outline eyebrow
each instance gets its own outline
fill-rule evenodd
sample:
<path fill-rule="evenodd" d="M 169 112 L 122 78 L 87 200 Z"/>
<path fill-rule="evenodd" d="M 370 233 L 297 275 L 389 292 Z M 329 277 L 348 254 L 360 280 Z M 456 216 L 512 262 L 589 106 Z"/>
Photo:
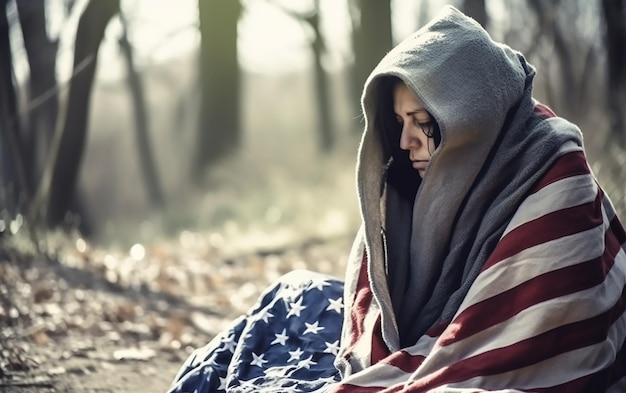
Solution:
<path fill-rule="evenodd" d="M 418 114 L 426 114 L 430 117 L 432 117 L 432 116 L 426 109 L 422 108 L 407 112 L 406 113 L 407 116 L 412 116 Z M 394 111 L 394 114 L 397 116 L 402 116 L 400 115 Z"/>
<path fill-rule="evenodd" d="M 430 114 L 426 109 L 422 108 L 421 109 L 417 109 L 406 113 L 407 115 L 411 115 L 424 113 L 429 115 L 430 117 Z"/>

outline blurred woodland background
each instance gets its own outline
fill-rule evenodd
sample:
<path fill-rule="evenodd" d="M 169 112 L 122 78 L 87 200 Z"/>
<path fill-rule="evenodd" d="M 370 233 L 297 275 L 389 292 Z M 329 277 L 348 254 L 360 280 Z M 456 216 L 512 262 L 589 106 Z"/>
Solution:
<path fill-rule="evenodd" d="M 361 130 L 359 99 L 363 82 L 375 64 L 395 44 L 425 23 L 444 4 L 453 4 L 478 20 L 495 38 L 523 52 L 538 69 L 536 97 L 582 128 L 590 157 L 597 175 L 623 216 L 626 211 L 626 1 L 620 0 L 225 0 L 0 0 L 0 237 L 23 237 L 45 249 L 53 233 L 73 233 L 94 243 L 124 246 L 192 233 L 206 233 L 208 242 L 219 243 L 230 237 L 248 245 L 269 244 L 352 235 L 359 221 L 353 178 L 356 150 Z"/>
<path fill-rule="evenodd" d="M 247 311 L 269 284 L 288 271 L 302 268 L 342 277 L 351 242 L 360 222 L 354 180 L 355 160 L 362 127 L 359 104 L 362 86 L 370 71 L 391 47 L 423 25 L 444 4 L 453 4 L 478 20 L 494 38 L 522 51 L 537 70 L 535 97 L 581 127 L 592 168 L 622 217 L 626 218 L 626 0 L 0 0 L 0 388 L 23 393 L 165 391 L 188 355 Z"/>

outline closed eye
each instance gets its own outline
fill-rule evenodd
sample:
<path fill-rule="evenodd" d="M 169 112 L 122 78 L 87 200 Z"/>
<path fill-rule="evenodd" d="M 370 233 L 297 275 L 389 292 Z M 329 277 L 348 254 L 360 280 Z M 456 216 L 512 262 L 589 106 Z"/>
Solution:
<path fill-rule="evenodd" d="M 414 119 L 414 124 L 415 126 L 424 128 L 425 127 L 429 127 L 432 125 L 432 121 L 428 120 L 429 121 L 421 121 L 417 119 Z"/>
<path fill-rule="evenodd" d="M 434 135 L 434 125 L 431 119 L 427 121 L 419 121 L 418 119 L 414 119 L 414 124 L 415 126 L 420 128 L 425 135 L 429 138 L 432 138 Z"/>

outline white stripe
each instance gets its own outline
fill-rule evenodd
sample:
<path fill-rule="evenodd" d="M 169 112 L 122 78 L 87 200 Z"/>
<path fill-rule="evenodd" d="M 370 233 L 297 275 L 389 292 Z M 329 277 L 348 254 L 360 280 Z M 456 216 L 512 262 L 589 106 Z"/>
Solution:
<path fill-rule="evenodd" d="M 423 336 L 419 338 L 416 344 L 412 346 L 405 349 L 406 352 L 413 356 L 421 356 L 426 357 L 431 351 L 439 337 L 432 337 L 427 335 L 423 335 Z"/>
<path fill-rule="evenodd" d="M 603 220 L 602 225 L 582 232 L 560 238 L 523 250 L 517 254 L 499 261 L 480 274 L 470 288 L 465 298 L 455 316 L 473 304 L 494 296 L 512 288 L 532 278 L 545 273 L 580 263 L 601 256 L 605 250 L 605 234 L 610 228 L 610 218 L 603 204 L 601 209 Z"/>
<path fill-rule="evenodd" d="M 570 266 L 599 257 L 604 251 L 604 241 L 590 241 L 590 239 L 603 240 L 608 226 L 607 221 L 603 225 L 578 233 L 553 240 L 524 250 L 495 264 L 479 274 L 462 303 L 457 314 L 474 304 L 504 292 L 542 274 Z"/>
<path fill-rule="evenodd" d="M 358 373 L 351 375 L 343 380 L 341 382 L 366 387 L 377 387 L 381 386 L 388 387 L 397 384 L 405 383 L 411 375 L 404 372 L 400 369 L 394 366 L 384 363 L 378 363 Z"/>
<path fill-rule="evenodd" d="M 562 179 L 546 186 L 532 195 L 528 196 L 520 206 L 505 230 L 503 236 L 523 224 L 543 216 L 552 212 L 584 204 L 592 201 L 596 198 L 598 190 L 595 182 L 593 178 L 590 174 L 585 174 Z"/>
<path fill-rule="evenodd" d="M 450 386 L 465 387 L 474 386 L 484 389 L 500 388 L 504 386 L 516 386 L 525 390 L 557 386 L 600 371 L 613 365 L 616 357 L 616 353 L 621 347 L 626 335 L 626 315 L 623 314 L 610 328 L 607 339 L 600 343 L 565 353 L 537 363 L 530 366 L 491 376 L 482 376 L 448 385 Z"/>

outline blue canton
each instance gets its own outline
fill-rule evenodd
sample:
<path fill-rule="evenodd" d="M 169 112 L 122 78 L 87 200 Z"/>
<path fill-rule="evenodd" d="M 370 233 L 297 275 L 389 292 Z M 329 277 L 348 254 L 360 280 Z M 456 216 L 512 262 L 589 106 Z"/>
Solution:
<path fill-rule="evenodd" d="M 335 278 L 309 271 L 299 270 L 287 274 L 265 292 L 249 313 L 233 321 L 231 327 L 216 337 L 204 347 L 197 350 L 187 359 L 167 393 L 250 392 L 279 392 L 283 393 L 320 392 L 340 379 L 338 373 L 333 364 L 338 351 L 343 319 L 343 283 Z"/>

